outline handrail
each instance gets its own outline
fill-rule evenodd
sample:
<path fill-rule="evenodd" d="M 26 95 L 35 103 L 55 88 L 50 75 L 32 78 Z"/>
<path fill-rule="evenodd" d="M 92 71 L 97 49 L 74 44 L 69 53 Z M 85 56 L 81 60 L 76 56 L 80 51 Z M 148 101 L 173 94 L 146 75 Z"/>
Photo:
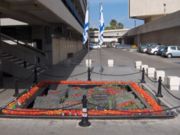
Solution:
<path fill-rule="evenodd" d="M 32 47 L 28 45 L 26 44 L 28 43 L 22 44 L 19 42 L 17 42 L 19 41 L 9 36 L 2 33 L 0 33 L 0 35 L 1 37 L 9 40 L 17 44 L 17 47 L 19 44 L 19 46 L 27 48 L 39 53 L 40 53 L 40 54 L 45 56 L 45 55 L 44 51 L 42 51 L 33 47 Z M 1 38 L 1 40 L 2 40 L 2 39 Z"/>

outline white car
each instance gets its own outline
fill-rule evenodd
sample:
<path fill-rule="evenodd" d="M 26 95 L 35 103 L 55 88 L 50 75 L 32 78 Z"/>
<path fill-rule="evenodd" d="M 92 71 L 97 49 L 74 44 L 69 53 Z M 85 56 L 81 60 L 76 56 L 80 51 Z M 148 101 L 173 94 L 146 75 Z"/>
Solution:
<path fill-rule="evenodd" d="M 103 48 L 106 48 L 107 46 L 108 45 L 104 44 L 100 46 Z"/>
<path fill-rule="evenodd" d="M 157 54 L 159 50 L 159 47 L 161 46 L 158 45 L 153 45 L 147 49 L 147 53 L 150 54 L 158 55 Z"/>
<path fill-rule="evenodd" d="M 96 44 L 90 44 L 89 48 L 90 46 L 90 49 L 97 49 L 101 48 L 101 46 Z"/>
<path fill-rule="evenodd" d="M 170 58 L 175 57 L 180 57 L 180 46 L 168 46 L 166 47 L 165 48 L 163 52 L 162 55 L 163 56 Z"/>

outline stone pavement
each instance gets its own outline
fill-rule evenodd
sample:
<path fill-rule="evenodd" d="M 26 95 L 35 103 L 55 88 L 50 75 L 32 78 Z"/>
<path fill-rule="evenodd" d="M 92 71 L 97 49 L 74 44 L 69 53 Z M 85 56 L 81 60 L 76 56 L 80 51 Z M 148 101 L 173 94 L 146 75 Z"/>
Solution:
<path fill-rule="evenodd" d="M 0 124 L 0 129 L 1 135 L 178 135 L 180 134 L 179 121 L 179 117 L 175 119 L 163 120 L 91 120 L 91 127 L 86 128 L 82 128 L 78 126 L 78 120 L 39 120 L 35 119 L 35 120 L 30 119 L 26 120 L 18 119 L 1 119 Z"/>
<path fill-rule="evenodd" d="M 74 135 L 83 134 L 89 135 L 91 134 L 95 135 L 96 134 L 102 135 L 106 134 L 121 135 L 153 135 L 151 134 L 160 135 L 170 135 L 168 134 L 176 135 L 180 135 L 180 131 L 179 124 L 180 117 L 179 116 L 173 119 L 155 120 L 146 120 L 148 119 L 140 120 L 91 120 L 92 126 L 88 128 L 82 128 L 78 126 L 78 120 L 42 120 L 32 119 L 28 120 L 18 119 L 0 119 L 0 134 L 5 135 L 20 135 L 41 134 L 46 135 L 55 134 L 61 134 L 65 135 L 74 134 Z M 85 65 L 85 59 L 90 58 L 93 60 L 93 72 L 99 73 L 97 74 L 92 74 L 91 78 L 94 80 L 119 80 L 128 81 L 130 80 L 138 82 L 141 77 L 140 73 L 134 75 L 126 76 L 108 76 L 100 75 L 99 72 L 101 66 L 103 66 L 104 70 L 102 74 L 107 74 L 118 75 L 138 72 L 134 67 L 134 60 L 141 60 L 155 67 L 162 68 L 172 69 L 180 67 L 180 65 L 171 64 L 171 62 L 162 61 L 153 57 L 150 58 L 140 54 L 114 49 L 101 49 L 101 57 L 99 54 L 99 50 L 94 50 L 84 57 L 80 58 L 74 59 L 70 62 L 60 63 L 54 66 L 45 73 L 40 76 L 40 80 L 87 80 L 87 72 L 79 76 L 70 77 L 70 76 L 88 71 Z M 13 91 L 13 84 L 8 83 L 7 86 L 8 91 L 0 92 L 0 101 L 2 104 L 7 102 L 10 99 L 12 99 Z M 180 105 L 179 101 L 174 101 L 168 94 L 163 91 L 163 95 L 165 95 L 163 100 L 171 106 Z M 156 93 L 157 87 L 158 86 L 147 80 L 148 83 L 146 85 L 152 92 Z M 107 59 L 115 59 L 115 67 L 111 68 L 107 67 Z M 29 87 L 31 81 L 25 84 Z M 174 73 L 173 70 L 169 70 L 169 73 Z M 22 91 L 26 87 L 21 86 Z M 179 92 L 175 93 L 178 97 Z"/>

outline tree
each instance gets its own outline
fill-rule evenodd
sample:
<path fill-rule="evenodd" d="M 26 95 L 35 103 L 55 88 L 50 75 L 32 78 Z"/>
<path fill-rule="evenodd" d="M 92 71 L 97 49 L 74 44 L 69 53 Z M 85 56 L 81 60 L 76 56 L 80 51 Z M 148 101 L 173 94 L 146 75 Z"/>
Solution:
<path fill-rule="evenodd" d="M 124 26 L 120 21 L 117 25 L 118 30 L 119 29 L 123 29 L 124 27 Z"/>
<path fill-rule="evenodd" d="M 118 22 L 114 19 L 112 19 L 109 24 L 110 25 L 106 27 L 105 30 L 118 29 L 123 29 L 124 27 L 124 25 L 120 22 Z"/>
<path fill-rule="evenodd" d="M 110 27 L 113 29 L 115 29 L 117 26 L 117 21 L 114 19 L 112 19 L 110 23 Z"/>

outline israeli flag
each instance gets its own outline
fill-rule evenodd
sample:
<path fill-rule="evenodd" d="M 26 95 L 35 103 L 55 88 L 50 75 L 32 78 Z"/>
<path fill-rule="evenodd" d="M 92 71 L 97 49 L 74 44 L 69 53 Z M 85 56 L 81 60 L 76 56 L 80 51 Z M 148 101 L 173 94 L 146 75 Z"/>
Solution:
<path fill-rule="evenodd" d="M 104 21 L 103 11 L 103 7 L 101 3 L 100 8 L 100 19 L 99 32 L 99 45 L 102 45 L 104 40 L 103 35 L 105 26 Z"/>
<path fill-rule="evenodd" d="M 83 35 L 83 44 L 85 45 L 88 39 L 88 35 L 89 25 L 89 12 L 88 7 L 86 11 L 85 21 Z"/>

